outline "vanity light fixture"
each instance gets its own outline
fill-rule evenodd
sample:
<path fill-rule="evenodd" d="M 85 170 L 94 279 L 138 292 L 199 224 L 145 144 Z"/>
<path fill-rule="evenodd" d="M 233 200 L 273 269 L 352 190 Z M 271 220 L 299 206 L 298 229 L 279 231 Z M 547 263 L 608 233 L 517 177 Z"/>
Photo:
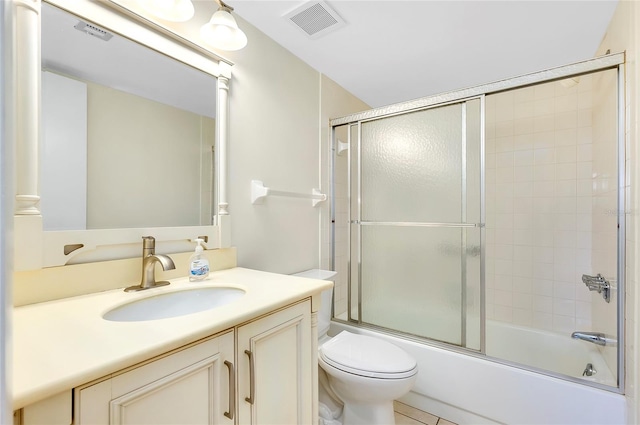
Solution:
<path fill-rule="evenodd" d="M 140 5 L 149 13 L 163 20 L 174 22 L 186 22 L 194 16 L 195 11 L 194 6 L 191 0 L 137 0 Z"/>
<path fill-rule="evenodd" d="M 246 46 L 247 42 L 247 38 L 243 31 L 239 29 L 236 20 L 231 14 L 233 8 L 220 0 L 216 0 L 219 6 L 218 10 L 213 14 L 209 22 L 202 26 L 200 30 L 200 35 L 205 42 L 215 48 L 222 50 L 230 51 L 239 50 Z"/>

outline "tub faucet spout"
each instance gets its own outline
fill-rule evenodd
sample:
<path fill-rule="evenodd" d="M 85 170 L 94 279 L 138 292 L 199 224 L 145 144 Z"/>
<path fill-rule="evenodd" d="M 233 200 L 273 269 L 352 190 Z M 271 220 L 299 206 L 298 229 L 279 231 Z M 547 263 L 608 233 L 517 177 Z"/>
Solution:
<path fill-rule="evenodd" d="M 571 334 L 571 338 L 587 341 L 593 343 L 597 345 L 603 346 L 607 345 L 607 339 L 603 333 L 593 332 L 580 332 L 576 331 Z"/>
<path fill-rule="evenodd" d="M 159 262 L 163 269 L 164 270 L 171 270 L 175 269 L 175 265 L 172 259 L 168 256 L 160 254 L 155 254 L 155 238 L 150 236 L 145 236 L 143 239 L 143 259 L 141 284 L 125 288 L 126 292 L 138 291 L 168 285 L 171 283 L 167 281 L 160 281 L 156 282 L 155 277 L 155 264 Z"/>

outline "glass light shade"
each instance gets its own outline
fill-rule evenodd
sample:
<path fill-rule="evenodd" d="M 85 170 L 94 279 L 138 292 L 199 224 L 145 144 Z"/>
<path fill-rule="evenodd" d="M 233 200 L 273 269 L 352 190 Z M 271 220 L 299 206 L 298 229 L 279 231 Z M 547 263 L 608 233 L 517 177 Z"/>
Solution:
<path fill-rule="evenodd" d="M 195 12 L 194 6 L 191 0 L 138 0 L 138 3 L 149 13 L 163 20 L 174 22 L 183 22 L 187 21 L 193 17 Z"/>
<path fill-rule="evenodd" d="M 231 14 L 227 11 L 221 9 L 214 13 L 209 22 L 201 27 L 200 34 L 204 41 L 208 44 L 217 49 L 230 51 L 242 49 L 247 43 L 247 38 L 243 31 L 239 29 L 235 20 Z"/>

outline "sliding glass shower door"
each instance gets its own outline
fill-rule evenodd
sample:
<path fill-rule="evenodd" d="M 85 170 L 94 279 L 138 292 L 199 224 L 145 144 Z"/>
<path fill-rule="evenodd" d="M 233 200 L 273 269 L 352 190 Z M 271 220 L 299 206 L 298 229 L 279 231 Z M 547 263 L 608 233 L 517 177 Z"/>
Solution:
<path fill-rule="evenodd" d="M 494 83 L 371 110 L 333 120 L 333 264 L 338 273 L 334 290 L 334 318 L 448 348 L 452 345 L 484 354 L 487 359 L 607 390 L 623 392 L 625 364 L 624 326 L 627 190 L 625 162 L 624 55 L 616 54 Z"/>
<path fill-rule="evenodd" d="M 483 245 L 481 160 L 483 131 L 481 117 L 483 98 L 478 97 L 450 104 L 362 122 L 350 127 L 349 140 L 349 160 L 351 274 L 350 319 L 391 330 L 479 350 L 481 338 L 481 286 Z"/>

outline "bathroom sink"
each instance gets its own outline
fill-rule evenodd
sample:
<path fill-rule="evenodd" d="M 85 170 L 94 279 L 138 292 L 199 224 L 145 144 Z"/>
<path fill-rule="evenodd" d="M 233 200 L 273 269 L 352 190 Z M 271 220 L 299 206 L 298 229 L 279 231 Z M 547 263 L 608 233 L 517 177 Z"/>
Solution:
<path fill-rule="evenodd" d="M 144 321 L 163 319 L 186 315 L 216 308 L 231 303 L 244 295 L 245 291 L 239 288 L 227 287 L 209 287 L 188 289 L 160 294 L 130 302 L 112 309 L 103 315 L 104 320 L 121 322 Z"/>

